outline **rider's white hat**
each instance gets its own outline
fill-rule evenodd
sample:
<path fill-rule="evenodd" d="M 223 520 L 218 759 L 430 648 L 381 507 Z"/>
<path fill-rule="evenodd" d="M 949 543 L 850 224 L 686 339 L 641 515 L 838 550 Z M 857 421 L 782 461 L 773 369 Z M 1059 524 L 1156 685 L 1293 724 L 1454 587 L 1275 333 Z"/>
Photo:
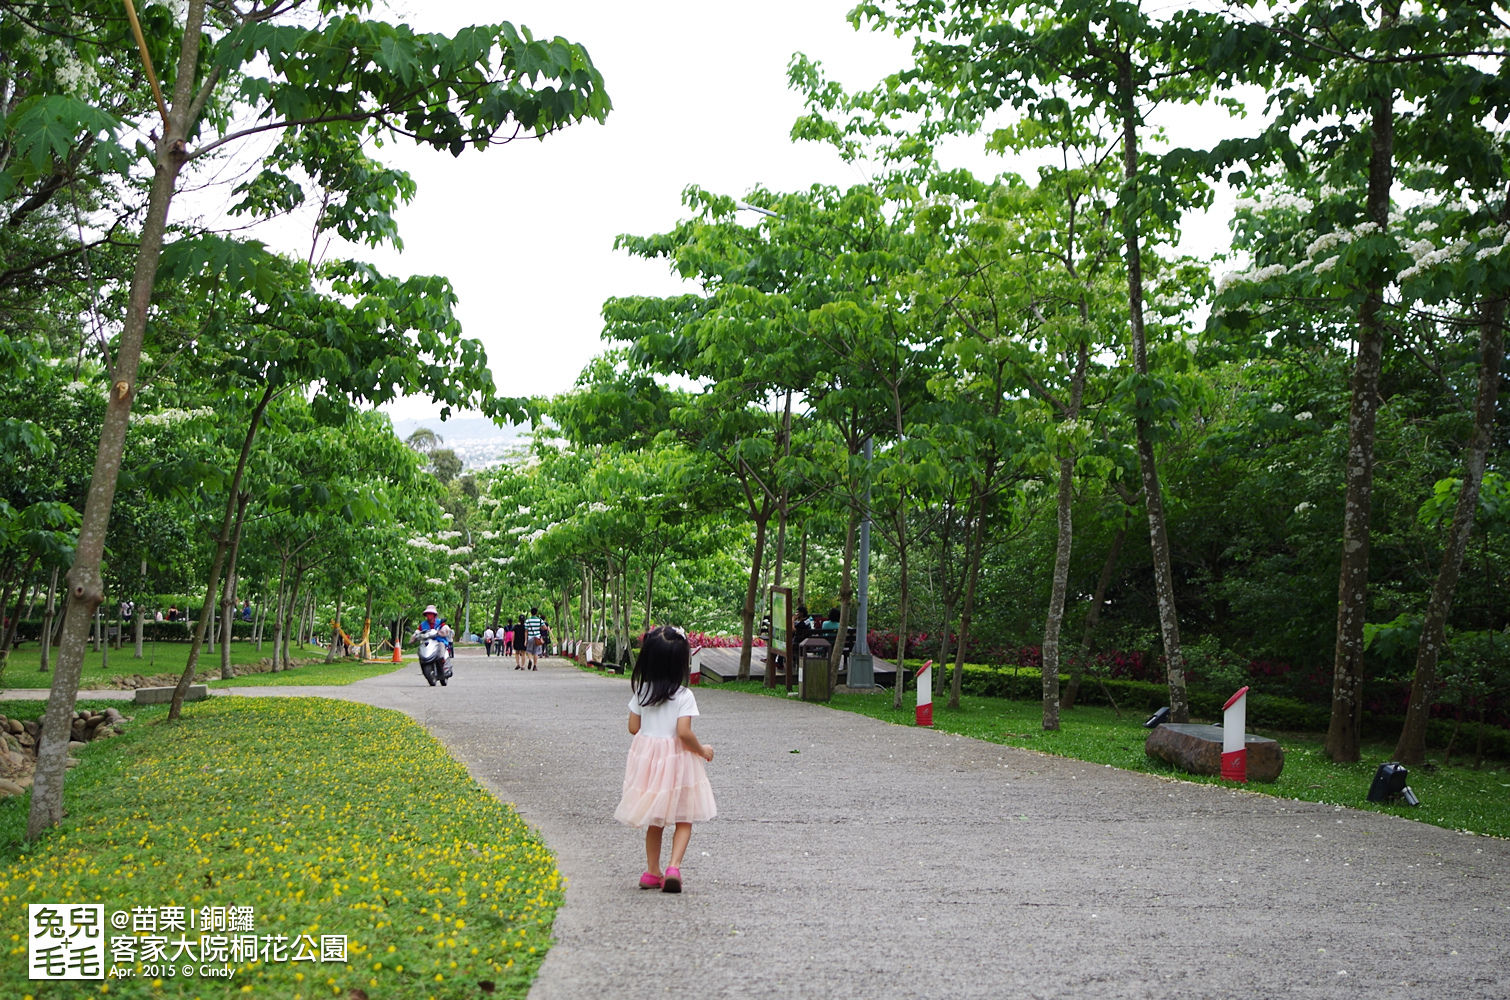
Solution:
<path fill-rule="evenodd" d="M 435 605 L 432 604 L 427 606 L 421 614 L 427 614 L 434 613 L 438 615 L 438 610 Z"/>

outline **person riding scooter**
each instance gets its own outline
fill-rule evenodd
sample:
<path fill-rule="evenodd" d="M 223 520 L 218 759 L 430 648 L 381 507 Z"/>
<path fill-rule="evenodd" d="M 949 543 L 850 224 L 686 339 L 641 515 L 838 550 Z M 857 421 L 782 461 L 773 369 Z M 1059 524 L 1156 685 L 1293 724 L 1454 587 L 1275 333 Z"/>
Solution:
<path fill-rule="evenodd" d="M 413 634 L 415 638 L 427 631 L 436 631 L 445 642 L 449 652 L 455 653 L 451 638 L 452 632 L 444 618 L 439 616 L 438 608 L 434 604 L 426 606 L 422 614 L 422 621 L 417 626 Z"/>
<path fill-rule="evenodd" d="M 451 630 L 434 605 L 428 605 L 422 614 L 422 619 L 412 635 L 418 639 L 433 640 L 441 645 L 430 647 L 431 651 L 427 653 L 427 642 L 422 642 L 420 648 L 420 664 L 422 672 L 432 686 L 438 682 L 444 686 L 451 673 L 450 660 L 454 655 L 454 648 L 451 637 Z"/>

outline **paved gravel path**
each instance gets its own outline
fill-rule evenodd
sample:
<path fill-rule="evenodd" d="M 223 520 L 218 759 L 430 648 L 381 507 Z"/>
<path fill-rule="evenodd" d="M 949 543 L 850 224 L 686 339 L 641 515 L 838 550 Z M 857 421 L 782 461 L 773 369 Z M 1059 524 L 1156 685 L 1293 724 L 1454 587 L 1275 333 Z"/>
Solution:
<path fill-rule="evenodd" d="M 536 1000 L 634 1000 L 638 998 L 1142 998 L 1510 998 L 1510 841 L 1473 837 L 1386 816 L 1129 773 L 772 698 L 699 687 L 698 735 L 718 749 L 709 770 L 722 814 L 694 830 L 680 897 L 635 889 L 643 863 L 641 835 L 611 821 L 625 757 L 627 684 L 549 660 L 534 674 L 465 651 L 450 688 L 427 688 L 415 667 L 342 688 L 244 688 L 239 694 L 328 695 L 401 709 L 422 722 L 484 783 L 541 830 L 569 881 L 553 947 L 531 996 Z"/>

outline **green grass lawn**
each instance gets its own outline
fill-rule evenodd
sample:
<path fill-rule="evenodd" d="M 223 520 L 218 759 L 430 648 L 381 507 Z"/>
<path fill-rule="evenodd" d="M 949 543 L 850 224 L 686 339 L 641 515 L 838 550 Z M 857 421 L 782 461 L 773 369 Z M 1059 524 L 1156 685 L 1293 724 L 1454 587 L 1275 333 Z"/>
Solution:
<path fill-rule="evenodd" d="M 79 690 L 109 688 L 114 678 L 141 675 L 181 674 L 187 662 L 190 644 L 185 642 L 145 643 L 143 659 L 134 658 L 134 646 L 128 645 L 120 650 L 110 649 L 105 663 L 102 652 L 86 651 Z M 53 673 L 40 671 L 40 650 L 36 643 L 28 643 L 19 649 L 12 651 L 0 682 L 0 689 L 49 689 Z M 260 652 L 252 642 L 234 642 L 231 646 L 231 662 L 238 666 L 249 666 L 272 657 L 272 643 L 265 643 Z M 295 663 L 322 662 L 327 651 L 312 646 L 302 650 L 295 647 L 290 650 Z M 221 654 L 218 647 L 213 654 L 201 649 L 199 668 L 201 672 L 218 674 Z M 242 676 L 235 683 L 277 683 L 269 681 L 251 681 Z M 351 682 L 326 680 L 289 683 L 347 683 Z M 53 650 L 53 664 L 57 660 Z"/>
<path fill-rule="evenodd" d="M 1369 804 L 1365 797 L 1377 765 L 1391 758 L 1392 744 L 1364 744 L 1362 762 L 1336 765 L 1323 754 L 1321 737 L 1311 734 L 1261 733 L 1280 740 L 1285 755 L 1283 772 L 1275 783 L 1249 782 L 1244 788 L 1255 793 L 1374 810 L 1453 829 L 1510 838 L 1510 768 L 1503 762 L 1490 763 L 1478 771 L 1468 767 L 1411 767 L 1408 782 L 1422 803 L 1420 807 Z M 1001 744 L 1195 782 L 1222 784 L 1220 778 L 1191 775 L 1144 754 L 1143 717 L 1124 712 L 1120 719 L 1107 707 L 1081 706 L 1063 714 L 1058 732 L 1043 732 L 1041 703 L 963 696 L 959 710 L 944 708 L 948 696 L 934 695 L 934 725 L 937 729 Z M 893 710 L 890 690 L 872 694 L 836 693 L 829 705 L 835 709 L 854 712 L 901 725 L 915 725 L 915 694 L 906 692 L 903 709 Z M 768 693 L 759 681 L 725 683 L 720 687 L 763 694 Z M 772 694 L 785 697 L 784 689 L 777 687 Z"/>
<path fill-rule="evenodd" d="M 399 712 L 317 698 L 263 699 L 224 698 L 190 706 L 178 724 L 167 725 L 163 708 L 138 708 L 124 735 L 83 748 L 67 782 L 68 816 L 61 827 L 29 847 L 22 842 L 30 793 L 0 802 L 0 927 L 9 954 L 0 975 L 3 997 L 63 1000 L 91 997 L 310 1000 L 316 998 L 407 1000 L 524 996 L 544 957 L 563 887 L 552 854 L 513 811 L 480 786 L 416 723 Z M 109 914 L 135 907 L 252 907 L 255 934 L 299 937 L 346 936 L 347 961 L 230 961 L 231 979 L 192 978 L 143 976 L 86 983 L 27 981 L 26 902 L 101 903 Z M 11 702 L 3 709 L 15 718 L 37 717 L 42 702 Z"/>
<path fill-rule="evenodd" d="M 207 683 L 211 688 L 222 687 L 345 685 L 356 681 L 389 673 L 395 670 L 410 669 L 418 671 L 415 660 L 411 656 L 407 661 L 396 664 L 389 662 L 367 663 L 350 660 L 338 660 L 328 664 L 322 660 L 298 665 L 287 671 L 257 673 L 244 675 L 227 680 L 214 679 Z"/>

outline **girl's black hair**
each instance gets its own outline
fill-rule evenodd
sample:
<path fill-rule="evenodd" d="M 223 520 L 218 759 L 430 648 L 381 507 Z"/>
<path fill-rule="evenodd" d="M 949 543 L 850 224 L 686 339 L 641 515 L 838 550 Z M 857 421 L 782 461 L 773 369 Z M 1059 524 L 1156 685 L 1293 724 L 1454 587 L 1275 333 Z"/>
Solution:
<path fill-rule="evenodd" d="M 640 706 L 649 707 L 669 701 L 681 687 L 690 683 L 690 646 L 685 635 L 673 627 L 661 626 L 650 630 L 643 638 L 640 651 L 631 676 L 631 684 L 638 696 Z"/>

